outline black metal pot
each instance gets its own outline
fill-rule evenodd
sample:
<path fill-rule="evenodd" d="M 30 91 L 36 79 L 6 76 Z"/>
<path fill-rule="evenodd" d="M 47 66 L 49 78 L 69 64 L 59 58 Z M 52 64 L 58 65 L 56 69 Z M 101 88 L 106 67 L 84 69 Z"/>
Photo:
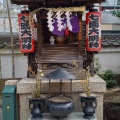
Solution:
<path fill-rule="evenodd" d="M 96 117 L 94 116 L 96 107 L 97 107 L 96 96 L 92 96 L 88 97 L 80 95 L 80 99 L 82 108 L 83 110 L 84 116 L 82 116 L 86 119 L 92 119 Z"/>
<path fill-rule="evenodd" d="M 47 105 L 49 113 L 53 115 L 53 116 L 60 117 L 66 116 L 72 112 L 74 108 L 74 103 L 72 98 L 68 96 L 65 96 L 62 95 L 58 96 L 52 97 L 48 99 L 48 104 Z M 64 97 L 64 101 L 63 99 Z"/>
<path fill-rule="evenodd" d="M 43 108 L 41 106 L 45 104 L 45 102 L 44 98 L 37 98 L 33 99 L 29 99 L 29 108 L 31 110 L 32 118 L 42 118 L 43 110 Z M 33 105 L 32 109 L 30 106 Z"/>

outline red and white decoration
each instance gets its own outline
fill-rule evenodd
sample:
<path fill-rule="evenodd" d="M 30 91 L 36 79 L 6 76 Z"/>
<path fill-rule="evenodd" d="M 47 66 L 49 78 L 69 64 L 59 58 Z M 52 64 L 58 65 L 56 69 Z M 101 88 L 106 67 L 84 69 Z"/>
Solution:
<path fill-rule="evenodd" d="M 100 51 L 101 49 L 101 13 L 99 12 L 88 12 L 86 15 L 86 50 L 90 52 L 95 51 Z"/>
<path fill-rule="evenodd" d="M 34 29 L 30 28 L 28 20 L 29 16 L 29 14 L 27 13 L 21 13 L 23 14 L 18 14 L 18 18 L 19 30 L 20 46 L 20 51 L 24 53 L 27 53 L 34 52 L 34 41 L 33 30 Z"/>

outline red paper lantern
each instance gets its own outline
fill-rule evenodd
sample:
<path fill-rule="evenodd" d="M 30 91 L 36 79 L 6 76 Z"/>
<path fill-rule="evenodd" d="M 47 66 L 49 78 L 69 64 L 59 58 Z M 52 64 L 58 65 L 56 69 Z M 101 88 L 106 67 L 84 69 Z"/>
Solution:
<path fill-rule="evenodd" d="M 20 51 L 24 53 L 27 53 L 34 52 L 34 41 L 33 30 L 34 29 L 30 28 L 28 20 L 29 16 L 29 13 L 20 13 L 22 14 L 18 14 L 18 18 L 19 30 L 20 46 Z"/>
<path fill-rule="evenodd" d="M 86 15 L 86 50 L 89 51 L 100 51 L 101 49 L 101 13 L 99 12 L 88 12 Z"/>

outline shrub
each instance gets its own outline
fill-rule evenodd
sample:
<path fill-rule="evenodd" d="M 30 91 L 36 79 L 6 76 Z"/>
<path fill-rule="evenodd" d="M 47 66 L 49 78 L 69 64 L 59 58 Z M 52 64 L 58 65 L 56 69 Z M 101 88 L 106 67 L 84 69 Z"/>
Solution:
<path fill-rule="evenodd" d="M 104 79 L 106 82 L 106 84 L 107 88 L 111 88 L 117 85 L 117 81 L 115 80 L 116 74 L 117 73 L 115 73 L 111 70 L 106 70 L 104 74 L 99 76 Z"/>

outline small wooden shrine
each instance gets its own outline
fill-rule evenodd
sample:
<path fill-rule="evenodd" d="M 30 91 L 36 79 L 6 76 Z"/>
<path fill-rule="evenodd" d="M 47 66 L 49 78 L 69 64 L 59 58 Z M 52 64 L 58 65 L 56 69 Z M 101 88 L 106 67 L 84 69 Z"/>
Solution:
<path fill-rule="evenodd" d="M 31 40 L 31 44 L 26 52 L 26 46 L 20 48 L 25 50 L 21 51 L 27 55 L 28 57 L 28 66 L 32 67 L 33 71 L 37 71 L 37 68 L 42 69 L 46 74 L 60 67 L 66 69 L 70 72 L 76 75 L 77 75 L 78 69 L 87 68 L 85 67 L 90 66 L 92 75 L 94 74 L 94 70 L 93 55 L 98 52 L 101 48 L 101 41 L 100 24 L 101 22 L 99 14 L 95 11 L 95 14 L 86 14 L 87 17 L 88 15 L 88 21 L 86 18 L 86 23 L 82 21 L 82 14 L 85 10 L 89 10 L 93 9 L 93 5 L 94 3 L 98 3 L 105 2 L 105 0 L 11 0 L 12 5 L 13 4 L 22 5 L 28 5 L 29 13 L 33 12 L 38 9 L 40 9 L 35 13 L 36 15 L 36 21 L 34 21 L 34 27 L 37 31 L 36 30 L 37 35 L 35 39 L 35 36 L 31 37 L 31 39 L 21 38 L 21 40 L 20 44 L 22 44 L 21 42 L 25 42 L 25 40 L 28 45 Z M 51 32 L 48 27 L 48 19 L 47 19 L 49 11 L 53 11 L 53 15 L 57 13 L 57 11 L 61 11 L 65 12 L 70 11 L 72 15 L 77 15 L 79 21 L 79 25 L 80 29 L 78 33 L 74 33 L 69 30 L 65 29 L 65 35 L 61 37 Z M 54 40 L 55 40 L 53 44 L 50 44 L 50 39 L 52 35 Z M 24 18 L 22 19 L 22 16 L 19 16 L 19 24 L 24 24 L 20 22 L 22 20 L 24 21 Z M 60 16 L 64 17 L 66 13 L 64 13 Z M 20 26 L 20 27 L 24 29 L 24 25 Z M 21 36 L 24 34 L 22 30 L 21 32 Z M 28 77 L 30 77 L 30 73 L 28 71 Z M 89 18 L 91 18 L 91 21 L 89 21 Z M 94 12 L 94 10 L 92 11 L 89 12 Z M 87 25 L 87 30 L 86 28 Z"/>

